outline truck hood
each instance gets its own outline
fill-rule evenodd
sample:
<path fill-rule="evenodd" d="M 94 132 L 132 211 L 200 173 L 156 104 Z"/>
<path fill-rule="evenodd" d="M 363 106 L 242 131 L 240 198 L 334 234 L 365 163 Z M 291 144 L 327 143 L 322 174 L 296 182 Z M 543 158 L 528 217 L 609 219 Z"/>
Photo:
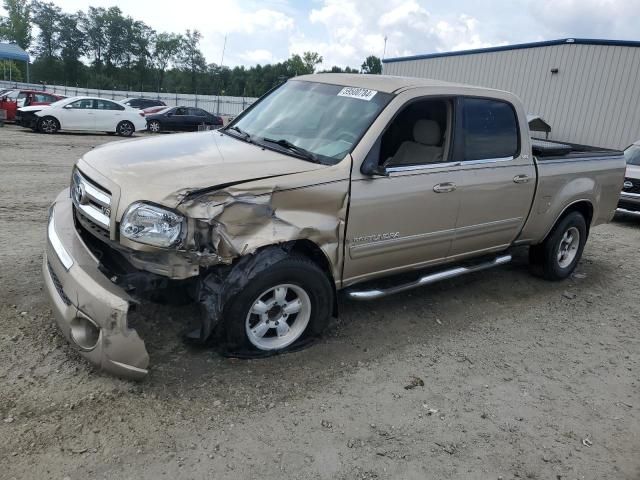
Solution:
<path fill-rule="evenodd" d="M 160 135 L 153 138 L 108 143 L 91 150 L 79 160 L 78 167 L 91 177 L 93 173 L 98 173 L 97 181 L 103 180 L 109 190 L 119 189 L 120 195 L 119 210 L 134 201 L 143 200 L 156 202 L 174 208 L 186 194 L 204 189 L 209 189 L 224 185 L 247 182 L 255 179 L 292 174 L 321 169 L 326 167 L 257 146 L 215 131 Z"/>
<path fill-rule="evenodd" d="M 22 112 L 36 112 L 44 109 L 49 108 L 49 105 L 35 105 L 33 106 L 22 107 L 18 109 L 18 110 Z"/>

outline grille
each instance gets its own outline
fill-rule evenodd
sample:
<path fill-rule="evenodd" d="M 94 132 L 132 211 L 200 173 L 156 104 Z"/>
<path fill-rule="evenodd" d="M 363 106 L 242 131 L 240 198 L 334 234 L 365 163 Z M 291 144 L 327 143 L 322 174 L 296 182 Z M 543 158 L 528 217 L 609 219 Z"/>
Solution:
<path fill-rule="evenodd" d="M 640 179 L 625 178 L 625 183 L 630 182 L 633 184 L 630 188 L 623 188 L 623 193 L 629 193 L 640 194 Z"/>
<path fill-rule="evenodd" d="M 53 270 L 49 262 L 47 262 L 47 266 L 49 273 L 51 277 L 56 290 L 64 303 L 69 306 L 71 303 L 70 299 L 67 296 L 64 291 L 61 283 L 59 279 Z"/>
<path fill-rule="evenodd" d="M 103 238 L 110 238 L 111 193 L 102 188 L 89 179 L 76 169 L 73 173 L 71 187 L 71 195 L 77 219 L 84 228 Z"/>

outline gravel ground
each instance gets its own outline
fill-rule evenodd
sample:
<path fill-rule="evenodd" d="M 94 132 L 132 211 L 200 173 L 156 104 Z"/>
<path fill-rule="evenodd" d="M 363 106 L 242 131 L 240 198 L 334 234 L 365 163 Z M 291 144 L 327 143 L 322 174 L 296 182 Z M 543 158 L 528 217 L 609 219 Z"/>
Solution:
<path fill-rule="evenodd" d="M 31 479 L 249 478 L 270 479 L 458 479 L 640 479 L 640 339 L 639 268 L 640 220 L 626 215 L 593 231 L 575 277 L 562 283 L 548 283 L 529 275 L 524 251 L 510 265 L 366 304 L 341 301 L 341 316 L 318 344 L 301 352 L 263 360 L 226 360 L 211 350 L 190 348 L 178 337 L 182 321 L 194 312 L 190 309 L 147 305 L 138 321 L 150 351 L 152 369 L 146 381 L 134 384 L 94 371 L 58 333 L 44 294 L 40 270 L 47 208 L 57 192 L 68 185 L 72 162 L 89 149 L 115 139 L 105 136 L 70 134 L 43 136 L 10 126 L 0 128 L 0 375 L 0 478 Z"/>

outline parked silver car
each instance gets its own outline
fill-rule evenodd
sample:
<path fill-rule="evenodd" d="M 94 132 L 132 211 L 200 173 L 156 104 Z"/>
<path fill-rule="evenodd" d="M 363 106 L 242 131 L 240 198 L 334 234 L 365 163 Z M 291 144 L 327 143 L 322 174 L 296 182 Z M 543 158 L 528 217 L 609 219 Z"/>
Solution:
<path fill-rule="evenodd" d="M 627 164 L 625 178 L 619 202 L 618 207 L 625 210 L 636 211 L 640 211 L 640 140 L 628 147 L 624 152 L 625 159 Z"/>

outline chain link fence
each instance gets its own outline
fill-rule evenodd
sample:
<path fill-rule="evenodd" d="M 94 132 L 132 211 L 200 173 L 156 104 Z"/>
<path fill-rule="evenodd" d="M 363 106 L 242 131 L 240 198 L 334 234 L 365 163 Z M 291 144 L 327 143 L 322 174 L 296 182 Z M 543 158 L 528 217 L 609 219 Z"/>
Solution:
<path fill-rule="evenodd" d="M 236 116 L 258 99 L 251 97 L 240 97 L 205 95 L 149 92 L 93 89 L 55 85 L 45 85 L 14 82 L 0 81 L 0 89 L 11 88 L 17 88 L 37 90 L 41 90 L 69 97 L 74 96 L 89 96 L 105 98 L 115 100 L 121 100 L 127 98 L 140 98 L 160 100 L 170 106 L 178 106 L 197 107 L 218 115 Z"/>

